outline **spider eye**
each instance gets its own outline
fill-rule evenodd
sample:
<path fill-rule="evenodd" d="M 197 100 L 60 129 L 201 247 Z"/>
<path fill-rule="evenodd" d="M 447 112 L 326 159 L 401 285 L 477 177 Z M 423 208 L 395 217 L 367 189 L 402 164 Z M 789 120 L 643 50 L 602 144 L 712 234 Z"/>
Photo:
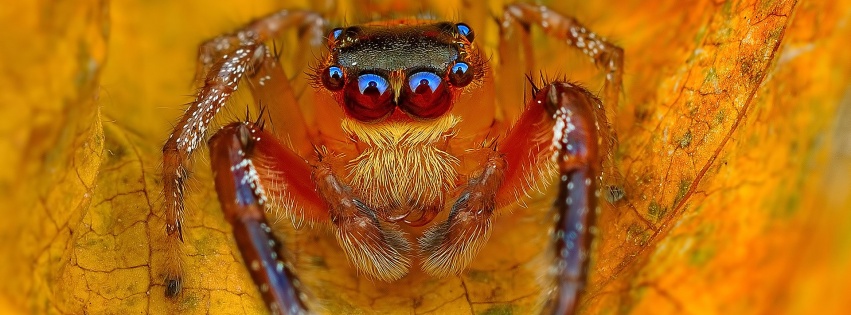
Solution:
<path fill-rule="evenodd" d="M 409 76 L 408 89 L 404 95 L 400 103 L 400 109 L 413 116 L 420 118 L 435 118 L 440 116 L 447 112 L 451 107 L 452 99 L 451 93 L 442 82 L 442 78 L 431 72 L 418 72 Z"/>
<path fill-rule="evenodd" d="M 388 90 L 389 86 L 388 80 L 376 74 L 362 74 L 357 79 L 357 84 L 352 83 L 347 86 L 345 90 L 344 103 L 344 109 L 349 117 L 362 121 L 375 121 L 387 116 L 394 110 L 395 106 L 392 102 L 391 95 Z"/>
<path fill-rule="evenodd" d="M 323 84 L 328 90 L 333 91 L 337 91 L 343 88 L 345 82 L 344 78 L 344 74 L 341 68 L 337 66 L 329 66 L 323 73 L 321 80 Z"/>
<path fill-rule="evenodd" d="M 456 26 L 460 34 L 467 38 L 468 42 L 473 42 L 474 38 L 474 34 L 475 35 L 473 31 L 469 26 L 464 23 L 457 23 Z"/>
<path fill-rule="evenodd" d="M 439 86 L 441 82 L 441 78 L 435 74 L 430 72 L 419 72 L 410 76 L 409 81 L 410 90 L 418 94 L 428 93 L 432 93 L 436 91 Z"/>
<path fill-rule="evenodd" d="M 470 68 L 468 64 L 464 62 L 457 62 L 452 67 L 448 76 L 450 83 L 454 86 L 459 87 L 463 87 L 467 85 L 472 81 L 473 77 L 473 73 Z"/>
<path fill-rule="evenodd" d="M 342 28 L 336 28 L 332 30 L 330 35 L 332 40 L 337 40 L 341 34 L 342 34 L 343 30 Z"/>
<path fill-rule="evenodd" d="M 387 80 L 380 76 L 375 74 L 365 74 L 358 77 L 358 87 L 361 94 L 379 96 L 384 94 L 387 89 L 389 85 Z"/>

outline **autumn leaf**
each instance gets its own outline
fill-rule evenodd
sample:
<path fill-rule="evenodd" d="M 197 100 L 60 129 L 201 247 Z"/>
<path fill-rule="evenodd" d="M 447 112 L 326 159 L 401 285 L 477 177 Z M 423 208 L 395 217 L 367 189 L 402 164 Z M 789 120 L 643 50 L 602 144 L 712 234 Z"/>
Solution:
<path fill-rule="evenodd" d="M 851 3 L 806 1 L 662 1 L 551 4 L 556 11 L 578 17 L 596 32 L 611 38 L 626 50 L 624 90 L 613 120 L 619 139 L 615 164 L 622 174 L 626 198 L 603 210 L 583 313 L 686 314 L 842 313 L 851 306 L 846 298 L 851 280 L 851 179 L 851 57 L 844 44 L 851 35 Z M 399 2 L 343 3 L 333 9 L 305 1 L 284 6 L 274 1 L 227 2 L 109 2 L 103 0 L 8 3 L 0 12 L 0 22 L 6 30 L 0 55 L 0 153 L 0 198 L 4 204 L 0 226 L 0 251 L 7 258 L 0 265 L 0 313 L 64 314 L 165 313 L 256 314 L 266 310 L 242 262 L 217 203 L 205 151 L 197 153 L 188 195 L 185 250 L 186 288 L 176 300 L 165 299 L 162 281 L 164 259 L 162 244 L 165 235 L 159 183 L 161 145 L 192 95 L 197 44 L 282 7 L 313 7 L 339 22 L 368 20 L 400 12 L 433 12 L 434 16 L 468 21 L 496 63 L 497 29 L 491 18 L 501 10 L 501 3 L 446 2 L 424 5 Z M 435 279 L 415 273 L 393 284 L 369 281 L 352 269 L 330 233 L 319 228 L 294 229 L 284 220 L 277 225 L 314 300 L 328 312 L 524 314 L 536 309 L 540 299 L 540 253 L 546 245 L 547 213 L 529 211 L 547 206 L 546 194 L 498 220 L 493 238 L 463 276 Z M 544 73 L 565 75 L 595 91 L 602 87 L 602 78 L 582 55 L 534 30 L 536 64 Z M 242 112 L 252 96 L 239 94 L 230 104 L 231 113 Z M 300 74 L 303 65 L 285 63 L 289 74 Z M 293 54 L 294 47 L 282 47 L 284 55 Z M 235 116 L 224 112 L 223 122 Z"/>

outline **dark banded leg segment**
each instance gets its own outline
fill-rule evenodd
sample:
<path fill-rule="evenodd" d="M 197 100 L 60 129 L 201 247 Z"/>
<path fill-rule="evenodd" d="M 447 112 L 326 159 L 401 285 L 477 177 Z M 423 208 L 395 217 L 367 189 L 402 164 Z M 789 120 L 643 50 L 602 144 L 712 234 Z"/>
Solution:
<path fill-rule="evenodd" d="M 209 145 L 217 193 L 227 220 L 231 223 L 239 249 L 255 283 L 273 312 L 283 311 L 287 314 L 298 314 L 306 310 L 297 279 L 293 274 L 291 265 L 278 256 L 283 245 L 275 239 L 264 215 L 271 208 L 282 208 L 294 221 L 331 222 L 339 244 L 357 268 L 372 277 L 386 281 L 396 280 L 407 274 L 411 264 L 408 256 L 411 246 L 400 231 L 394 227 L 380 222 L 375 212 L 357 199 L 351 189 L 335 176 L 320 152 L 316 165 L 310 165 L 289 148 L 278 142 L 272 133 L 251 122 L 241 122 L 228 125 L 211 138 Z"/>
<path fill-rule="evenodd" d="M 608 178 L 620 179 L 612 163 L 612 149 L 617 141 L 613 130 L 606 120 L 606 108 L 616 109 L 623 78 L 623 49 L 592 32 L 573 18 L 556 13 L 545 6 L 525 4 L 506 5 L 500 25 L 501 33 L 500 54 L 506 63 L 524 61 L 527 72 L 532 68 L 532 44 L 528 33 L 531 26 L 536 25 L 553 38 L 561 40 L 586 54 L 596 66 L 606 74 L 604 93 L 607 108 L 592 94 L 580 87 L 567 83 L 552 83 L 540 90 L 533 87 L 534 98 L 521 113 L 515 124 L 481 168 L 479 176 L 472 179 L 453 207 L 448 220 L 428 230 L 419 240 L 426 272 L 438 276 L 460 273 L 475 256 L 490 234 L 490 221 L 493 210 L 521 199 L 549 175 L 559 174 L 562 180 L 568 180 L 580 175 L 583 185 L 589 178 L 590 184 L 575 189 L 584 191 L 581 202 L 576 195 L 568 200 L 577 204 L 558 206 L 559 220 L 558 235 L 567 235 L 570 239 L 560 238 L 556 247 L 568 249 L 558 263 L 560 275 L 558 309 L 573 311 L 576 297 L 584 284 L 587 265 L 587 253 L 591 238 L 588 228 L 595 216 L 587 210 L 579 210 L 580 204 L 595 211 L 598 205 L 597 192 L 604 169 Z M 499 92 L 501 99 L 512 99 L 517 90 L 505 89 Z M 520 53 L 510 38 L 518 35 L 520 40 Z M 574 187 L 577 183 L 564 182 L 559 190 Z M 620 192 L 621 196 L 613 197 L 613 201 L 622 197 L 622 191 L 613 185 L 609 192 Z M 580 174 L 574 169 L 583 165 L 590 167 Z M 551 162 L 554 154 L 559 163 Z M 567 301 L 566 296 L 573 296 L 572 302 Z"/>
<path fill-rule="evenodd" d="M 307 310 L 299 281 L 293 273 L 292 265 L 279 256 L 283 244 L 274 236 L 265 216 L 265 209 L 270 199 L 264 187 L 263 173 L 269 172 L 268 168 L 261 165 L 255 166 L 254 160 L 261 152 L 258 148 L 261 132 L 251 123 L 235 123 L 224 128 L 212 137 L 209 144 L 217 194 L 227 221 L 231 224 L 236 242 L 247 267 L 264 300 L 273 314 L 306 314 Z M 298 164 L 292 168 L 299 169 Z"/>
<path fill-rule="evenodd" d="M 561 202 L 556 208 L 559 218 L 556 246 L 560 255 L 554 266 L 568 266 L 556 272 L 567 296 L 577 295 L 584 283 L 587 269 L 587 252 L 590 247 L 591 235 L 588 228 L 593 225 L 594 212 L 599 203 L 596 192 L 601 176 L 601 171 L 608 143 L 600 131 L 608 126 L 600 101 L 583 87 L 556 81 L 540 89 L 534 88 L 534 96 L 510 131 L 489 156 L 479 171 L 470 181 L 454 205 L 447 220 L 429 229 L 418 241 L 424 262 L 423 267 L 427 273 L 437 276 L 457 274 L 464 270 L 490 236 L 491 218 L 495 210 L 521 199 L 541 181 L 560 174 L 559 192 L 569 197 L 559 197 Z M 570 289 L 571 285 L 579 289 Z"/>
<path fill-rule="evenodd" d="M 500 73 L 503 78 L 507 74 L 513 75 L 505 80 L 517 78 L 539 71 L 534 69 L 532 54 L 533 45 L 529 35 L 530 27 L 537 26 L 552 39 L 563 42 L 587 56 L 590 60 L 605 76 L 603 91 L 601 97 L 603 102 L 595 111 L 615 119 L 623 83 L 624 55 L 623 49 L 605 38 L 597 34 L 573 17 L 563 15 L 542 5 L 518 3 L 506 6 L 500 25 L 501 29 L 500 54 L 507 54 L 508 58 L 502 62 L 509 64 L 525 64 L 524 73 L 518 73 L 510 67 L 504 67 L 506 73 Z M 605 187 L 608 200 L 614 202 L 624 197 L 624 192 L 621 185 L 623 181 L 619 172 L 614 166 L 613 149 L 600 153 L 604 160 L 603 170 L 606 180 Z M 617 141 L 616 134 L 611 124 L 599 129 L 600 136 L 605 143 L 604 148 L 615 148 Z M 518 54 L 517 47 L 521 47 L 523 54 Z M 517 95 L 504 95 L 504 97 L 517 97 Z"/>
<path fill-rule="evenodd" d="M 555 214 L 554 239 L 554 249 L 555 259 L 552 270 L 555 278 L 555 289 L 551 296 L 545 314 L 574 314 L 586 284 L 591 247 L 594 236 L 592 229 L 596 226 L 596 216 L 600 208 L 600 195 L 599 190 L 602 174 L 603 158 L 606 148 L 601 148 L 606 142 L 600 138 L 600 128 L 606 128 L 605 116 L 595 109 L 601 104 L 598 99 L 583 88 L 566 83 L 553 83 L 538 93 L 536 100 L 542 102 L 554 121 L 552 143 L 553 154 L 558 170 L 558 195 L 553 205 Z"/>

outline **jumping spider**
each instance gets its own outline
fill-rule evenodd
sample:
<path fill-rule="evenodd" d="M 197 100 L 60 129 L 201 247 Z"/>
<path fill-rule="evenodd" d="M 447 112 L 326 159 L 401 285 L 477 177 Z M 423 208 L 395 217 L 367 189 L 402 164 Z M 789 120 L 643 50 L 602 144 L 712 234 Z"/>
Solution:
<path fill-rule="evenodd" d="M 436 278 L 461 273 L 491 236 L 491 219 L 507 205 L 517 202 L 536 184 L 554 182 L 559 192 L 551 209 L 531 209 L 527 211 L 554 211 L 551 275 L 554 289 L 548 293 L 547 314 L 572 314 L 585 284 L 588 260 L 604 172 L 609 170 L 614 137 L 602 106 L 615 107 L 621 82 L 623 50 L 589 31 L 575 20 L 539 6 L 517 4 L 506 6 L 500 25 L 503 42 L 499 50 L 509 50 L 507 35 L 513 32 L 526 32 L 535 24 L 551 36 L 583 51 L 606 75 L 604 102 L 576 84 L 556 80 L 535 88 L 524 109 L 508 121 L 498 121 L 495 113 L 515 105 L 486 93 L 502 95 L 498 89 L 482 88 L 494 74 L 480 48 L 474 44 L 474 31 L 467 24 L 413 19 L 391 20 L 326 30 L 327 22 L 317 13 L 287 9 L 262 18 L 231 34 L 218 37 L 200 46 L 199 71 L 205 80 L 196 98 L 175 127 L 163 149 L 163 176 L 168 254 L 179 255 L 187 161 L 204 138 L 211 120 L 245 78 L 255 96 L 285 90 L 268 106 L 277 128 L 272 132 L 256 122 L 232 122 L 215 133 L 208 142 L 218 198 L 252 278 L 273 313 L 303 314 L 309 310 L 291 263 L 277 255 L 286 250 L 273 235 L 264 213 L 276 207 L 294 220 L 328 223 L 349 260 L 366 276 L 391 283 L 417 267 Z M 316 94 L 314 107 L 323 110 L 324 130 L 303 122 L 295 96 L 287 88 L 279 63 L 266 44 L 291 27 L 306 30 L 304 34 L 326 39 L 328 51 L 310 74 Z M 166 295 L 173 296 L 180 292 L 182 271 L 177 259 L 171 259 L 166 270 Z M 422 233 L 409 237 L 410 227 L 428 226 Z M 526 35 L 521 47 L 532 50 Z M 421 266 L 412 266 L 414 256 L 421 258 Z"/>

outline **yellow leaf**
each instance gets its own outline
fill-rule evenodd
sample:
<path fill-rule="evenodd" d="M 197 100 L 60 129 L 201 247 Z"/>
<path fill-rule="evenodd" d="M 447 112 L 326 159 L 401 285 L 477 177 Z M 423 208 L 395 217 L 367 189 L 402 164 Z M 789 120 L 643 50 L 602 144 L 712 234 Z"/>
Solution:
<path fill-rule="evenodd" d="M 582 306 L 584 313 L 683 314 L 841 313 L 851 307 L 845 296 L 851 282 L 851 211 L 851 103 L 848 96 L 851 62 L 845 43 L 850 36 L 851 4 L 843 2 L 749 1 L 635 1 L 612 4 L 580 3 L 552 4 L 558 12 L 577 16 L 597 32 L 612 38 L 626 50 L 625 89 L 614 122 L 620 142 L 615 163 L 624 176 L 625 199 L 602 212 L 589 287 Z M 254 314 L 266 310 L 242 262 L 218 205 L 205 152 L 198 152 L 188 190 L 185 252 L 186 288 L 176 300 L 163 297 L 164 236 L 159 178 L 162 142 L 192 96 L 197 44 L 282 7 L 278 1 L 257 1 L 243 2 L 56 1 L 6 4 L 0 15 L 4 46 L 0 51 L 0 113 L 0 199 L 3 205 L 0 223 L 0 252 L 7 258 L 0 265 L 0 313 L 180 313 Z M 297 267 L 312 294 L 330 312 L 376 311 L 496 314 L 528 313 L 540 300 L 535 260 L 546 242 L 546 214 L 520 209 L 498 219 L 493 239 L 462 276 L 433 280 L 417 273 L 392 284 L 370 282 L 353 270 L 328 232 L 308 227 L 295 231 L 283 221 L 277 227 L 297 259 Z M 322 11 L 339 21 L 361 21 L 397 12 L 431 11 L 440 17 L 464 20 L 475 26 L 482 43 L 496 53 L 496 28 L 490 17 L 501 10 L 498 0 L 485 4 L 429 1 L 426 5 L 381 1 L 372 4 L 348 3 Z M 548 74 L 565 74 L 596 91 L 603 82 L 584 57 L 534 31 L 537 64 Z M 241 113 L 252 98 L 240 94 L 229 106 L 231 113 Z M 289 74 L 298 73 L 299 65 L 287 64 Z M 321 6 L 303 1 L 290 7 Z M 285 56 L 296 48 L 284 47 Z M 225 111 L 223 121 L 234 118 Z"/>

